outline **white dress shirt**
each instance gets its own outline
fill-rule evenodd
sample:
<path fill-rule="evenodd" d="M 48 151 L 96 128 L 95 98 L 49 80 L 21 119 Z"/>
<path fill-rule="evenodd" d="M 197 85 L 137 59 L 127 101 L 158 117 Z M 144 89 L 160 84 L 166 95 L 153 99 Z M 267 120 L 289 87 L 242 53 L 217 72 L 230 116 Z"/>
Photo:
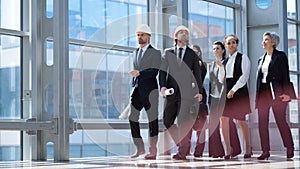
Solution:
<path fill-rule="evenodd" d="M 140 48 L 139 48 L 137 57 L 138 55 L 139 57 L 140 49 L 142 49 L 143 52 L 142 55 L 143 58 L 143 56 L 145 52 L 149 46 L 149 44 L 148 44 L 142 48 Z M 141 58 L 141 59 L 142 59 L 142 58 Z"/>
<path fill-rule="evenodd" d="M 262 65 L 262 72 L 263 74 L 262 83 L 266 83 L 266 78 L 268 74 L 268 68 L 271 60 L 271 56 L 270 55 L 266 55 L 264 61 Z"/>
<path fill-rule="evenodd" d="M 251 64 L 249 59 L 247 55 L 242 54 L 242 63 L 241 68 L 242 70 L 242 74 L 236 83 L 231 90 L 233 90 L 235 92 L 239 89 L 243 87 L 247 82 L 249 78 L 250 72 L 250 68 Z M 234 66 L 237 53 L 236 51 L 233 55 L 229 56 L 228 63 L 227 61 L 226 68 L 226 78 L 233 78 Z"/>

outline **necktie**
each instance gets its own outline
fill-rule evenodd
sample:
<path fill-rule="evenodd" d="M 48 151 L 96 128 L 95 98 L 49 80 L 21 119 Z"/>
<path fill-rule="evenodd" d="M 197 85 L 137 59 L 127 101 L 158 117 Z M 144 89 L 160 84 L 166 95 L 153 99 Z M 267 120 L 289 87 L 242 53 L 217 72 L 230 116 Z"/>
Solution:
<path fill-rule="evenodd" d="M 179 55 L 178 56 L 181 63 L 182 59 L 180 58 L 182 58 L 182 54 L 183 48 L 181 46 L 179 49 Z"/>
<path fill-rule="evenodd" d="M 139 53 L 137 60 L 137 65 L 140 66 L 140 62 L 142 58 L 142 56 L 143 50 L 141 49 L 140 48 Z"/>

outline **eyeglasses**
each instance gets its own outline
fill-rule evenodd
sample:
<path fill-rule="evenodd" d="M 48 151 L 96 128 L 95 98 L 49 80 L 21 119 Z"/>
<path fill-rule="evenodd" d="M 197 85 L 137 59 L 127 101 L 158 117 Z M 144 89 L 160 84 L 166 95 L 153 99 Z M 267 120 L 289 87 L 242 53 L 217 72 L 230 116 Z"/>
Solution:
<path fill-rule="evenodd" d="M 222 49 L 220 47 L 217 47 L 213 48 L 213 50 L 217 50 Z"/>

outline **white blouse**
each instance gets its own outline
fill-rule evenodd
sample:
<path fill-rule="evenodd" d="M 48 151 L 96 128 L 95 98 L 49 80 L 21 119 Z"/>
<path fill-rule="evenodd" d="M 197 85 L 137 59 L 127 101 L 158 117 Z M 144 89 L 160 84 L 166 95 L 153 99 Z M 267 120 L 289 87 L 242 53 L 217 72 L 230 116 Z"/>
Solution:
<path fill-rule="evenodd" d="M 242 74 L 236 83 L 231 90 L 233 90 L 235 92 L 239 89 L 243 87 L 247 82 L 249 78 L 250 74 L 250 69 L 251 63 L 247 55 L 243 54 L 242 57 L 242 63 L 241 67 L 242 71 Z M 226 78 L 233 78 L 234 66 L 235 60 L 237 53 L 236 51 L 232 56 L 229 56 L 228 62 L 227 62 L 225 70 L 226 70 Z"/>
<path fill-rule="evenodd" d="M 266 81 L 267 83 L 266 78 L 268 74 L 268 69 L 271 59 L 271 55 L 267 55 L 266 54 L 265 59 L 262 65 L 262 72 L 263 74 L 262 83 L 266 83 Z"/>

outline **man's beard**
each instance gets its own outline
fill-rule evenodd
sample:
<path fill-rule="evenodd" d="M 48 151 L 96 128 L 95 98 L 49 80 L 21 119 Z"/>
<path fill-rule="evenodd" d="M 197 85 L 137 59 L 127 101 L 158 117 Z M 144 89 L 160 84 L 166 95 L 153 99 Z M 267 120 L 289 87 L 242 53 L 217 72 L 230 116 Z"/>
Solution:
<path fill-rule="evenodd" d="M 144 41 L 142 40 L 137 42 L 140 44 L 146 44 L 147 42 L 148 41 Z"/>

